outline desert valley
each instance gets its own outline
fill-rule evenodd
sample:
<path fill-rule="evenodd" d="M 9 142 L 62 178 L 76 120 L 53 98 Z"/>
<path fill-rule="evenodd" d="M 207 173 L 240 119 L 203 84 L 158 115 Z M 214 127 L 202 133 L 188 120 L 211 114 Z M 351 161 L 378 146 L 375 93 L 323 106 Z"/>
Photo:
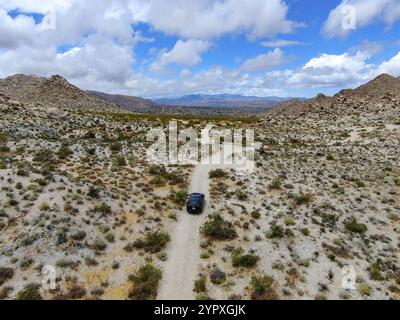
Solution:
<path fill-rule="evenodd" d="M 0 80 L 0 299 L 161 299 L 165 298 L 255 300 L 286 299 L 400 299 L 400 79 L 383 74 L 355 90 L 344 90 L 331 97 L 320 94 L 316 98 L 283 101 L 271 108 L 238 114 L 213 107 L 212 114 L 192 112 L 179 113 L 180 107 L 162 106 L 125 97 L 122 103 L 92 92 L 79 89 L 60 76 L 47 78 L 17 75 Z M 256 153 L 256 169 L 251 175 L 238 175 L 234 168 L 212 168 L 195 165 L 160 166 L 146 162 L 147 132 L 153 128 L 167 128 L 169 121 L 177 121 L 179 129 L 192 128 L 199 132 L 210 122 L 218 128 L 252 128 L 261 147 Z M 200 216 L 189 216 L 185 209 L 188 193 L 201 191 L 207 195 L 205 212 Z M 47 265 L 56 269 L 56 286 L 49 288 L 43 286 L 43 269 Z M 123 109 L 125 101 L 140 106 L 141 110 Z M 350 288 L 342 283 L 348 276 Z"/>

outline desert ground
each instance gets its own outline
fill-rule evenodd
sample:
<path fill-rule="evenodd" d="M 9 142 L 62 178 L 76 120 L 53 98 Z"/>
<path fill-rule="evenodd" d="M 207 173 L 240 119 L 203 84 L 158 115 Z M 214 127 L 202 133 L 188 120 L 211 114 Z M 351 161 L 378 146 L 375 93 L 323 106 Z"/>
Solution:
<path fill-rule="evenodd" d="M 60 106 L 21 102 L 4 95 L 0 99 L 0 299 L 259 299 L 400 299 L 400 167 L 399 158 L 400 136 L 400 100 L 396 94 L 375 94 L 377 85 L 395 80 L 380 78 L 362 91 L 363 95 L 374 92 L 369 98 L 360 98 L 357 92 L 345 92 L 333 98 L 318 97 L 294 109 L 286 105 L 258 117 L 201 117 L 133 114 L 103 107 L 98 110 Z M 166 129 L 171 120 L 178 122 L 178 128 L 194 128 L 198 133 L 210 122 L 219 128 L 252 128 L 261 147 L 256 153 L 256 169 L 248 175 L 239 174 L 235 166 L 184 165 L 160 166 L 146 162 L 146 151 L 150 145 L 145 134 L 154 127 Z M 192 192 L 203 192 L 207 199 L 205 212 L 198 216 L 188 215 L 185 210 L 187 195 Z M 42 284 L 42 268 L 49 265 L 56 269 L 56 287 L 48 289 Z M 354 288 L 343 287 L 344 270 L 350 267 L 354 270 Z"/>

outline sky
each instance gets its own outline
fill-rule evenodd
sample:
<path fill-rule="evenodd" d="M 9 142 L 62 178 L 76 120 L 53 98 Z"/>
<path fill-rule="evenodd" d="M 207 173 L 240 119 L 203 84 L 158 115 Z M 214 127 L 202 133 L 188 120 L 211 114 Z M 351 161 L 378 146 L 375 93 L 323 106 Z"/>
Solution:
<path fill-rule="evenodd" d="M 353 88 L 372 79 L 383 72 L 400 77 L 400 0 L 161 0 L 0 0 L 0 79 L 18 73 L 43 76 L 60 75 L 81 88 L 150 98 L 171 97 L 200 93 L 211 94 L 225 93 L 260 96 L 311 97 L 319 93 L 331 95 L 344 88 Z"/>

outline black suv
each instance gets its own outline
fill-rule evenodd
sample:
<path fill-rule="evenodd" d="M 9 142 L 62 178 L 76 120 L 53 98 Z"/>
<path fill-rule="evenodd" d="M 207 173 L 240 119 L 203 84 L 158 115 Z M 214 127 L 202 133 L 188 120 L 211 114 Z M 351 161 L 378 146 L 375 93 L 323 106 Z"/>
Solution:
<path fill-rule="evenodd" d="M 187 202 L 187 212 L 191 214 L 200 214 L 203 212 L 205 204 L 205 195 L 203 194 L 198 193 L 194 193 L 189 195 L 189 198 Z"/>

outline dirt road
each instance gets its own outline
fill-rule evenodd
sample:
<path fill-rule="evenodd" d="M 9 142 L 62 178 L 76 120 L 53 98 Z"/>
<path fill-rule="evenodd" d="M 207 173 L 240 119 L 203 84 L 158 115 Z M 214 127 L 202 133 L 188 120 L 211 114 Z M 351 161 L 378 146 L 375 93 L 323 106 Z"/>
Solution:
<path fill-rule="evenodd" d="M 163 276 L 158 294 L 158 300 L 195 300 L 195 294 L 193 291 L 194 282 L 197 278 L 200 262 L 200 228 L 207 218 L 211 210 L 209 203 L 209 171 L 218 168 L 238 168 L 231 164 L 216 164 L 221 157 L 226 160 L 233 154 L 229 147 L 223 152 L 219 152 L 212 155 L 210 164 L 198 164 L 195 168 L 191 178 L 189 193 L 202 193 L 206 195 L 206 207 L 202 215 L 190 215 L 185 212 L 180 212 L 177 225 L 171 236 L 171 242 L 168 248 L 168 259 L 164 267 Z"/>
<path fill-rule="evenodd" d="M 199 251 L 200 253 L 200 235 L 199 230 L 209 213 L 209 207 L 207 202 L 203 215 L 190 215 L 185 212 L 179 213 L 179 221 L 173 234 L 168 253 L 168 260 L 165 266 L 162 280 L 158 296 L 158 300 L 193 300 L 195 297 L 193 290 L 193 282 L 197 276 L 197 269 L 200 262 Z M 209 188 L 208 173 L 211 168 L 207 165 L 198 165 L 195 169 L 192 176 L 189 191 L 190 193 L 197 192 L 204 193 L 209 200 Z"/>

